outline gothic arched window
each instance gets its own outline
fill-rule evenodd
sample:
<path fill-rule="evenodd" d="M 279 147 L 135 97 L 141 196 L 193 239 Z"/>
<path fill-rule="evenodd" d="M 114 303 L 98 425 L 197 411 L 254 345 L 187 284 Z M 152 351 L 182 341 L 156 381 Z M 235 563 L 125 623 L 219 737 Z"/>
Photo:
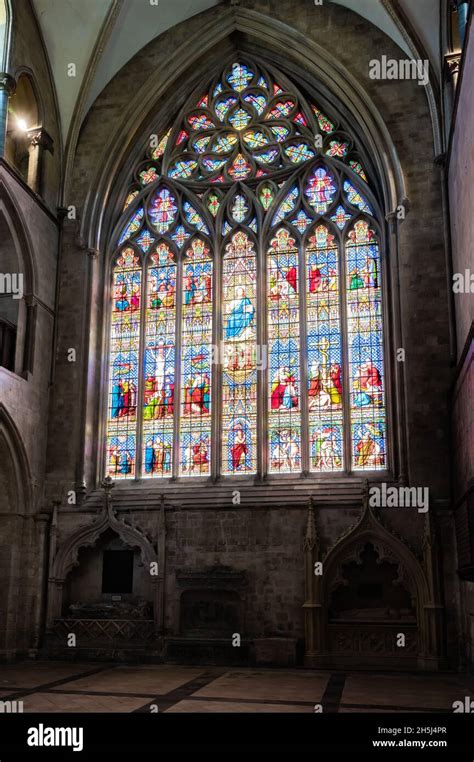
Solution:
<path fill-rule="evenodd" d="M 114 232 L 109 355 L 106 473 L 114 478 L 260 475 L 368 471 L 387 469 L 382 290 L 381 229 L 377 220 L 377 202 L 355 138 L 297 90 L 285 77 L 250 60 L 239 60 L 228 67 L 182 111 L 176 123 L 163 135 L 152 135 L 146 155 L 137 167 Z"/>

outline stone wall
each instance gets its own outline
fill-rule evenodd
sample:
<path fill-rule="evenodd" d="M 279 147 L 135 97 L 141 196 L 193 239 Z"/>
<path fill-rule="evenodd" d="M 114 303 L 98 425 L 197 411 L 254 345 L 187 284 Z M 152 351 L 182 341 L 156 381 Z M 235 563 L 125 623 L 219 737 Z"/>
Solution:
<path fill-rule="evenodd" d="M 146 46 L 107 85 L 89 112 L 80 135 L 65 203 L 77 207 L 79 221 L 65 221 L 61 250 L 58 304 L 54 304 L 55 259 L 57 231 L 54 221 L 23 187 L 15 191 L 33 232 L 41 301 L 36 342 L 34 382 L 8 378 L 5 401 L 27 450 L 35 490 L 34 505 L 38 507 L 44 482 L 43 510 L 50 512 L 53 498 L 61 501 L 58 542 L 62 543 L 77 527 L 90 525 L 96 516 L 100 475 L 97 470 L 98 407 L 102 357 L 104 273 L 108 251 L 88 252 L 88 231 L 81 223 L 87 199 L 97 193 L 97 169 L 105 151 L 118 151 L 121 144 L 110 141 L 120 127 L 124 141 L 134 129 L 139 140 L 141 125 L 151 118 L 144 107 L 129 124 L 125 113 L 131 96 L 148 82 L 158 82 L 168 60 L 189 41 L 213 24 L 235 30 L 203 51 L 202 58 L 192 61 L 180 79 L 194 84 L 202 66 L 241 44 L 275 64 L 298 72 L 298 51 L 290 49 L 276 61 L 269 38 L 255 39 L 251 31 L 232 28 L 232 9 L 221 6 L 182 23 Z M 433 130 L 425 91 L 412 81 L 374 81 L 369 78 L 369 61 L 382 55 L 398 58 L 402 55 L 391 40 L 365 20 L 338 5 L 284 0 L 244 0 L 239 7 L 257 12 L 266 25 L 283 24 L 300 36 L 301 47 L 314 43 L 331 53 L 360 85 L 389 132 L 399 159 L 410 203 L 409 215 L 400 226 L 400 282 L 407 413 L 408 475 L 411 485 L 428 487 L 440 528 L 449 523 L 444 512 L 449 495 L 449 421 L 447 398 L 450 383 L 447 296 L 440 172 L 434 162 Z M 155 542 L 160 542 L 157 515 L 162 490 L 174 505 L 166 507 L 164 625 L 168 635 L 179 636 L 180 574 L 214 566 L 246 572 L 245 635 L 259 637 L 303 638 L 304 560 L 302 548 L 307 516 L 307 497 L 320 489 L 316 483 L 304 487 L 305 495 L 297 495 L 298 487 L 264 486 L 238 508 L 232 505 L 230 488 L 217 507 L 219 484 L 183 488 L 179 485 L 116 486 L 114 499 L 121 513 L 131 516 Z M 323 550 L 328 550 L 356 521 L 360 513 L 360 480 L 353 479 L 348 489 L 346 482 L 331 482 L 329 498 L 317 500 L 317 526 Z M 41 84 L 47 76 L 41 45 L 32 45 L 35 23 L 21 3 L 23 34 L 17 34 L 13 57 L 16 65 L 30 65 Z M 425 519 L 416 512 L 394 513 L 384 516 L 386 523 L 420 553 Z M 27 529 L 16 527 L 26 543 L 20 549 L 23 585 L 30 585 L 30 602 L 37 568 L 32 560 L 40 544 L 40 533 L 36 525 L 37 545 L 28 522 Z M 450 664 L 456 663 L 457 592 L 452 581 L 444 589 L 450 644 Z M 51 407 L 47 408 L 53 310 L 58 310 Z M 455 560 L 446 533 L 443 537 L 444 580 L 454 580 Z M 57 191 L 55 170 L 47 176 L 47 201 L 52 204 Z M 42 86 L 46 116 L 55 113 L 50 86 Z M 12 562 L 0 533 L 0 563 L 6 571 Z M 23 593 L 15 571 L 7 572 L 14 581 L 13 596 Z M 67 505 L 67 491 L 76 490 L 77 506 Z M 58 145 L 59 139 L 55 124 L 44 123 Z M 170 98 L 177 83 L 172 79 L 164 83 Z M 110 224 L 113 210 L 104 210 L 104 227 Z M 76 350 L 76 362 L 67 361 L 70 347 Z M 5 602 L 0 598 L 0 611 L 9 608 L 12 596 Z M 49 427 L 47 450 L 44 445 L 48 417 Z M 164 117 L 157 104 L 156 118 Z"/>
<path fill-rule="evenodd" d="M 56 216 L 61 156 L 61 146 L 53 86 L 41 37 L 29 0 L 14 5 L 13 29 L 10 70 L 13 75 L 25 70 L 32 74 L 41 97 L 45 128 L 55 142 L 55 156 L 47 155 L 44 176 L 45 198 L 41 198 L 31 191 L 14 169 L 0 158 L 0 212 L 8 222 L 24 281 L 25 299 L 19 302 L 23 318 L 21 322 L 21 352 L 30 345 L 31 351 L 25 365 L 19 356 L 14 373 L 0 366 L 0 457 L 9 489 L 0 489 L 0 578 L 7 581 L 0 592 L 0 660 L 26 654 L 38 645 L 42 600 L 42 587 L 45 557 L 44 529 L 47 516 L 40 515 L 45 478 L 46 448 L 55 310 L 57 261 L 59 232 Z M 25 322 L 28 303 L 29 323 Z"/>
<path fill-rule="evenodd" d="M 453 121 L 452 143 L 448 159 L 448 173 L 450 205 L 453 267 L 454 275 L 462 275 L 465 286 L 463 291 L 454 291 L 457 340 L 457 360 L 456 377 L 451 396 L 452 420 L 452 455 L 454 467 L 454 479 L 453 483 L 457 536 L 457 565 L 463 580 L 461 585 L 462 597 L 461 607 L 463 632 L 462 647 L 465 660 L 472 664 L 474 660 L 474 601 L 473 592 L 474 570 L 474 347 L 473 329 L 474 309 L 474 258 L 473 254 L 474 222 L 472 211 L 474 199 L 474 139 L 472 131 L 474 116 L 474 100 L 471 84 L 474 73 L 474 35 L 471 22 L 467 36 L 459 87 L 457 107 Z"/>

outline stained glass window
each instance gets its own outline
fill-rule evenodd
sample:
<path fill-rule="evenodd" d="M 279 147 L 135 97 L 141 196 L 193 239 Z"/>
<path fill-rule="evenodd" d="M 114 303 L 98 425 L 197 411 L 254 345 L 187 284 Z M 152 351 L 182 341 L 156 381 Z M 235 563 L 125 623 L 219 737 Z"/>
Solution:
<path fill-rule="evenodd" d="M 268 385 L 268 426 L 269 472 L 298 472 L 301 467 L 300 400 L 300 357 L 298 251 L 294 240 L 286 229 L 280 228 L 271 242 L 267 258 Z"/>
<path fill-rule="evenodd" d="M 256 439 L 257 417 L 257 336 L 256 332 L 257 318 L 257 284 L 256 255 L 254 246 L 245 232 L 236 232 L 226 246 L 226 251 L 223 261 L 222 286 L 223 292 L 223 330 L 222 427 L 222 474 L 255 473 L 257 469 L 257 443 Z"/>
<path fill-rule="evenodd" d="M 368 154 L 361 149 L 360 142 L 324 102 L 314 103 L 288 81 L 255 62 L 239 59 L 219 72 L 197 98 L 190 99 L 178 122 L 167 126 L 137 163 L 127 188 L 122 191 L 113 240 L 105 461 L 104 471 L 115 479 L 146 479 L 240 477 L 369 472 L 390 467 L 386 418 L 381 231 L 381 205 Z"/>
<path fill-rule="evenodd" d="M 374 232 L 366 221 L 360 219 L 349 232 L 346 247 L 346 300 L 347 304 L 351 434 L 353 469 L 379 470 L 386 467 L 386 446 L 384 400 L 384 375 L 381 274 L 378 242 Z"/>
<path fill-rule="evenodd" d="M 107 431 L 107 474 L 115 479 L 127 479 L 135 476 L 136 458 L 136 430 L 141 309 L 141 284 L 142 272 L 140 260 L 130 246 L 122 250 L 113 270 L 111 329 L 110 335 Z"/>
<path fill-rule="evenodd" d="M 180 447 L 180 474 L 188 476 L 197 475 L 209 475 L 211 462 L 211 392 L 212 370 L 212 283 L 213 267 L 209 249 L 201 239 L 194 239 L 183 260 L 181 342 L 182 340 L 181 385 Z"/>
<path fill-rule="evenodd" d="M 306 249 L 307 354 L 308 380 L 308 407 L 310 458 L 310 470 L 321 472 L 342 470 L 343 462 L 343 409 L 341 325 L 340 316 L 340 274 L 338 252 L 334 237 L 324 225 L 319 225 L 309 238 Z"/>
<path fill-rule="evenodd" d="M 175 394 L 175 343 L 176 321 L 176 289 L 177 271 L 172 252 L 167 244 L 161 242 L 148 260 L 147 273 L 147 291 L 143 386 L 143 428 L 142 439 L 144 450 L 143 454 L 144 474 L 151 477 L 172 476 L 173 446 L 173 429 Z"/>

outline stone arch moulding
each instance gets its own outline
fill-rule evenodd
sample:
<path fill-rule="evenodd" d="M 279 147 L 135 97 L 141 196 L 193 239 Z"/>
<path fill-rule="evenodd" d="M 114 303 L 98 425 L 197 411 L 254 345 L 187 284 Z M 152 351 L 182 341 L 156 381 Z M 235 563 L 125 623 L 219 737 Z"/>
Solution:
<path fill-rule="evenodd" d="M 350 120 L 372 162 L 379 184 L 383 213 L 388 219 L 385 248 L 391 287 L 387 299 L 387 307 L 393 314 L 393 319 L 387 324 L 392 347 L 402 346 L 401 307 L 398 283 L 399 231 L 396 210 L 402 203 L 408 208 L 402 165 L 390 134 L 377 108 L 359 83 L 332 54 L 287 25 L 256 12 L 236 6 L 223 8 L 221 14 L 204 28 L 199 26 L 164 64 L 159 81 L 151 80 L 138 89 L 109 140 L 88 190 L 82 220 L 80 237 L 81 245 L 89 251 L 103 255 L 93 259 L 87 287 L 96 294 L 107 289 L 104 264 L 109 255 L 108 243 L 119 206 L 121 192 L 152 132 L 162 132 L 167 126 L 170 113 L 176 113 L 176 104 L 182 104 L 194 89 L 208 80 L 222 64 L 222 56 L 216 46 L 228 43 L 228 51 L 249 53 L 248 47 L 240 45 L 232 38 L 235 33 L 245 34 L 252 43 L 251 58 L 272 63 L 290 78 L 295 78 L 313 97 L 324 96 L 339 106 L 341 119 Z M 393 446 L 394 472 L 403 483 L 407 480 L 406 451 L 405 372 L 400 363 L 391 362 L 390 375 L 393 381 L 391 429 L 397 440 Z M 78 481 L 96 485 L 100 482 L 98 444 L 87 459 L 83 445 L 79 448 Z M 104 337 L 98 339 L 86 352 L 88 365 L 84 370 L 84 379 L 100 378 Z M 94 384 L 82 402 L 85 428 L 93 428 L 100 405 Z M 102 302 L 89 318 L 103 335 L 104 308 Z M 147 113 L 143 117 L 143 103 L 147 103 Z"/>
<path fill-rule="evenodd" d="M 33 504 L 32 479 L 27 454 L 22 439 L 14 422 L 4 404 L 0 402 L 0 438 L 4 439 L 10 453 L 16 477 L 17 497 L 17 509 L 19 514 L 26 515 L 31 513 Z M 3 504 L 0 500 L 0 514 L 3 513 Z"/>
<path fill-rule="evenodd" d="M 107 484 L 104 506 L 97 520 L 93 523 L 80 528 L 71 535 L 61 544 L 54 557 L 50 559 L 50 568 L 48 606 L 48 628 L 52 625 L 54 620 L 61 617 L 62 595 L 64 582 L 73 567 L 79 565 L 79 552 L 81 548 L 94 546 L 102 534 L 109 529 L 115 532 L 129 547 L 138 547 L 143 565 L 151 569 L 151 563 L 158 563 L 158 555 L 148 537 L 140 530 L 117 518 L 114 511 L 109 486 Z M 158 565 L 158 575 L 151 574 L 151 580 L 154 585 L 154 594 L 153 598 L 155 627 L 157 632 L 161 626 L 162 614 L 160 603 L 161 597 L 161 587 L 163 583 L 162 571 Z M 53 526 L 57 521 L 57 512 L 53 520 Z"/>
<path fill-rule="evenodd" d="M 17 204 L 12 196 L 9 188 L 2 177 L 0 175 L 0 213 L 3 213 L 12 234 L 15 244 L 17 255 L 25 276 L 26 283 L 25 296 L 34 295 L 37 289 L 37 273 L 35 263 L 35 259 L 32 253 L 32 247 L 27 225 Z"/>
<path fill-rule="evenodd" d="M 27 66 L 21 65 L 16 68 L 14 74 L 15 81 L 18 83 L 19 78 L 23 76 L 29 80 L 37 109 L 38 124 L 30 126 L 34 127 L 43 126 L 44 124 L 45 110 L 40 88 L 35 74 L 31 68 Z"/>
<path fill-rule="evenodd" d="M 378 556 L 377 564 L 385 561 L 398 566 L 397 583 L 401 582 L 411 595 L 417 623 L 417 635 L 416 666 L 423 670 L 438 670 L 443 659 L 443 642 L 441 620 L 442 608 L 434 598 L 430 564 L 426 558 L 421 563 L 413 552 L 403 541 L 393 534 L 379 521 L 366 500 L 361 517 L 357 524 L 338 540 L 324 556 L 320 555 L 315 529 L 313 508 L 311 507 L 304 549 L 306 557 L 306 600 L 304 605 L 306 642 L 305 647 L 305 664 L 311 667 L 329 666 L 336 656 L 330 652 L 329 635 L 329 603 L 332 592 L 339 584 L 343 584 L 342 566 L 353 561 L 359 562 L 360 555 L 368 542 L 373 546 Z M 314 572 L 316 561 L 322 561 L 324 573 L 318 576 Z M 395 663 L 393 657 L 387 657 L 387 665 Z"/>
<path fill-rule="evenodd" d="M 121 122 L 111 136 L 88 192 L 82 217 L 81 238 L 86 248 L 96 251 L 103 251 L 110 233 L 111 220 L 115 213 L 118 196 L 127 176 L 143 149 L 151 129 L 160 131 L 166 127 L 169 113 L 175 112 L 175 101 L 181 101 L 198 84 L 211 77 L 220 60 L 213 60 L 212 49 L 237 32 L 247 34 L 252 40 L 252 57 L 268 59 L 269 54 L 278 54 L 278 62 L 285 62 L 289 77 L 297 72 L 298 80 L 311 90 L 323 87 L 338 104 L 347 104 L 347 113 L 352 115 L 355 132 L 365 136 L 367 148 L 374 157 L 374 162 L 382 183 L 386 214 L 394 211 L 408 198 L 400 160 L 393 141 L 380 113 L 355 77 L 328 51 L 287 25 L 258 12 L 236 6 L 222 10 L 222 14 L 204 29 L 200 27 L 167 61 L 159 81 L 147 81 L 137 92 L 124 112 Z M 191 69 L 193 73 L 192 83 L 183 75 Z M 147 103 L 147 114 L 143 117 L 143 103 Z"/>

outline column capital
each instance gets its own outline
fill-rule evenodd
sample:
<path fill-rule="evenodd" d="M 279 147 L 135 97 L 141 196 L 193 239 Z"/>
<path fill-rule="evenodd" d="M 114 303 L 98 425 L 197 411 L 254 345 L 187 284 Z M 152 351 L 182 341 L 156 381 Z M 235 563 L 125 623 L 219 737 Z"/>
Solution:
<path fill-rule="evenodd" d="M 455 79 L 459 73 L 461 58 L 461 53 L 457 52 L 458 53 L 452 53 L 445 55 L 444 61 L 446 73 L 449 78 Z"/>
<path fill-rule="evenodd" d="M 35 127 L 27 130 L 27 134 L 30 145 L 34 147 L 39 146 L 53 154 L 53 140 L 43 127 Z"/>
<path fill-rule="evenodd" d="M 5 90 L 10 97 L 15 93 L 16 89 L 16 82 L 14 78 L 9 74 L 5 72 L 0 72 L 0 91 Z"/>

